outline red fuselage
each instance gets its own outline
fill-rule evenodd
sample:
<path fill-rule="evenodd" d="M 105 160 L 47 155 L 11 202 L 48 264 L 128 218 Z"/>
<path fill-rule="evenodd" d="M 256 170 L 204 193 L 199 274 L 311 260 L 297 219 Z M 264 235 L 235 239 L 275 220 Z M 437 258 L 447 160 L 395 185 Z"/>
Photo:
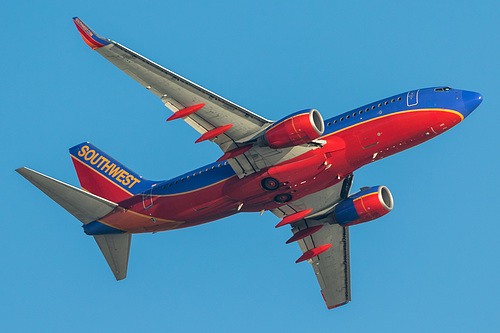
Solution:
<path fill-rule="evenodd" d="M 109 226 L 132 233 L 154 232 L 188 227 L 212 221 L 241 212 L 255 212 L 274 209 L 284 205 L 273 200 L 277 194 L 284 193 L 290 194 L 295 200 L 334 185 L 362 166 L 422 143 L 442 133 L 462 121 L 467 114 L 462 101 L 453 101 L 447 105 L 436 106 L 436 101 L 432 102 L 433 107 L 425 107 L 430 103 L 425 101 L 426 94 L 435 93 L 437 102 L 441 96 L 437 92 L 420 90 L 420 105 L 408 106 L 406 93 L 378 102 L 325 121 L 326 131 L 320 139 L 326 140 L 326 144 L 299 156 L 240 179 L 236 174 L 227 173 L 229 166 L 226 161 L 206 167 L 206 173 L 226 169 L 224 176 L 215 179 L 212 183 L 179 193 L 161 193 L 174 185 L 173 181 L 160 184 L 148 193 L 137 195 L 120 203 L 121 207 L 98 221 Z M 268 176 L 277 179 L 281 185 L 276 191 L 267 191 L 261 185 L 261 181 Z M 202 170 L 183 180 L 194 182 L 202 176 Z"/>

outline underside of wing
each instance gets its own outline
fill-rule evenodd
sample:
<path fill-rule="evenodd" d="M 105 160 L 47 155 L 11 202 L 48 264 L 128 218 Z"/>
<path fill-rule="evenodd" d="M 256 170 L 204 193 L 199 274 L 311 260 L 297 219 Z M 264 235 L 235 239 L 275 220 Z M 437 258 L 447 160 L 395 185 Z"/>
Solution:
<path fill-rule="evenodd" d="M 338 183 L 325 189 L 291 202 L 285 205 L 270 211 L 279 218 L 285 218 L 285 217 L 305 210 L 312 209 L 311 213 L 307 215 L 309 219 L 320 216 L 323 216 L 332 212 L 336 204 L 347 197 L 349 193 L 352 183 L 353 177 L 352 173 Z"/>
<path fill-rule="evenodd" d="M 182 117 L 185 121 L 201 134 L 205 134 L 211 131 L 223 128 L 223 132 L 210 139 L 219 145 L 224 152 L 237 148 L 240 140 L 252 136 L 269 126 L 271 122 L 182 77 L 118 43 L 101 37 L 96 34 L 78 18 L 73 19 L 85 42 L 97 52 L 147 89 L 160 98 L 167 107 L 175 113 L 193 106 L 203 105 L 201 108 L 192 113 Z"/>
<path fill-rule="evenodd" d="M 304 255 L 319 248 L 328 247 L 325 251 L 307 260 L 312 266 L 319 284 L 321 288 L 321 292 L 328 308 L 331 309 L 346 304 L 351 300 L 350 281 L 349 228 L 332 223 L 331 217 L 318 220 L 303 220 L 299 223 L 296 223 L 292 229 L 295 235 L 300 232 L 317 226 L 321 226 L 320 230 L 316 231 L 311 235 L 297 241 Z"/>
<path fill-rule="evenodd" d="M 284 219 L 276 227 L 291 223 L 293 235 L 286 243 L 298 242 L 303 255 L 295 262 L 308 261 L 312 266 L 320 286 L 323 297 L 328 308 L 331 309 L 346 304 L 351 300 L 350 281 L 349 229 L 338 224 L 332 214 L 335 205 L 347 197 L 351 186 L 353 177 L 352 173 L 342 181 L 335 185 L 290 203 L 272 211 L 275 215 Z"/>
<path fill-rule="evenodd" d="M 188 80 L 114 41 L 99 36 L 76 16 L 74 21 L 85 42 L 93 49 L 162 100 L 166 107 L 175 113 L 168 120 L 181 118 L 202 135 L 196 142 L 208 140 L 216 143 L 224 153 L 222 159 L 227 160 L 237 175 L 241 178 L 259 171 L 265 168 L 298 156 L 319 146 L 307 144 L 279 149 L 273 149 L 256 143 L 256 138 L 264 134 L 265 130 L 274 123 Z"/>

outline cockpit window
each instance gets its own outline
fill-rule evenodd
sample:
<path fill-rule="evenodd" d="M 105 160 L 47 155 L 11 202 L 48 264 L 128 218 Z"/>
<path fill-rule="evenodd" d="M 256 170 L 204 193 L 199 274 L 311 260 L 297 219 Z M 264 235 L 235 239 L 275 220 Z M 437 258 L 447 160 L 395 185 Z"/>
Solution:
<path fill-rule="evenodd" d="M 439 88 L 435 88 L 434 91 L 439 92 L 448 91 L 452 89 L 449 87 L 441 87 Z"/>

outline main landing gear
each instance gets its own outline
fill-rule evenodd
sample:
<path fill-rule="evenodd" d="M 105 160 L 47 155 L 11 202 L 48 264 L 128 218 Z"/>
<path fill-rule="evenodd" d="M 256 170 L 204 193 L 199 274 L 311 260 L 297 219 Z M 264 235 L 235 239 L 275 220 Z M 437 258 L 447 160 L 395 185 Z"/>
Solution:
<path fill-rule="evenodd" d="M 282 204 L 286 203 L 292 200 L 292 195 L 288 193 L 281 193 L 283 194 L 279 194 L 274 197 L 274 201 L 277 203 Z"/>
<path fill-rule="evenodd" d="M 280 185 L 277 179 L 271 177 L 267 177 L 267 178 L 262 179 L 261 184 L 262 188 L 268 191 L 273 191 L 278 189 Z"/>
<path fill-rule="evenodd" d="M 273 191 L 277 190 L 280 186 L 280 184 L 278 180 L 274 178 L 270 177 L 266 177 L 268 178 L 264 178 L 261 182 L 261 185 L 263 189 L 269 191 Z M 283 193 L 279 194 L 274 197 L 274 201 L 279 204 L 283 204 L 288 202 L 292 200 L 292 195 L 288 193 Z"/>

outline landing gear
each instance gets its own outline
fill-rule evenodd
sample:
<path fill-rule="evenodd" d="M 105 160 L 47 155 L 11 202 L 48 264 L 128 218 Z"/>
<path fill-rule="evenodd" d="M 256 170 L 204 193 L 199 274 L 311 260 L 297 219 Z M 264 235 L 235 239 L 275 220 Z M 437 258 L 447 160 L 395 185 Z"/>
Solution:
<path fill-rule="evenodd" d="M 280 185 L 277 179 L 271 177 L 267 177 L 262 180 L 261 183 L 262 188 L 268 191 L 273 191 L 279 188 Z"/>
<path fill-rule="evenodd" d="M 277 203 L 282 204 L 286 203 L 292 200 L 292 195 L 288 193 L 284 193 L 277 195 L 274 197 L 274 201 Z"/>

